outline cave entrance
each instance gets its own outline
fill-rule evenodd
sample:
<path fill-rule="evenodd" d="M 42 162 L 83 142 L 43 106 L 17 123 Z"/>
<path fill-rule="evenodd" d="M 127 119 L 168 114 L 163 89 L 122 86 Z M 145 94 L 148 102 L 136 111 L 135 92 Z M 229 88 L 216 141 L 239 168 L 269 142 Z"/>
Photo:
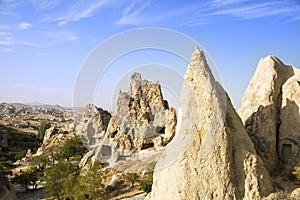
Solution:
<path fill-rule="evenodd" d="M 285 163 L 289 161 L 291 159 L 292 153 L 292 145 L 290 144 L 283 144 L 282 147 L 282 151 L 281 155 L 282 159 Z"/>
<path fill-rule="evenodd" d="M 156 133 L 165 134 L 165 127 L 157 126 L 155 129 Z"/>
<path fill-rule="evenodd" d="M 142 150 L 154 147 L 154 143 L 145 143 L 147 144 L 143 144 L 141 150 Z"/>

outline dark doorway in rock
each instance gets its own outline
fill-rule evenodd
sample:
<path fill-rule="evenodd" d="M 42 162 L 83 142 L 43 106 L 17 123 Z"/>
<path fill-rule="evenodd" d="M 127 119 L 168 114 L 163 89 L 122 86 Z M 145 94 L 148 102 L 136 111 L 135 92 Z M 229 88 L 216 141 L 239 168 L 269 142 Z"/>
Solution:
<path fill-rule="evenodd" d="M 115 131 L 111 134 L 111 138 L 114 138 L 118 132 L 117 130 Z"/>
<path fill-rule="evenodd" d="M 291 159 L 292 155 L 292 145 L 290 144 L 283 144 L 282 147 L 282 151 L 281 156 L 282 160 L 286 163 L 287 162 Z"/>
<path fill-rule="evenodd" d="M 154 143 L 145 143 L 147 144 L 143 144 L 141 150 L 142 150 L 154 147 Z"/>
<path fill-rule="evenodd" d="M 155 130 L 157 132 L 155 133 L 165 134 L 165 127 L 157 126 Z"/>
<path fill-rule="evenodd" d="M 103 145 L 102 148 L 102 156 L 111 156 L 112 151 L 110 146 L 106 145 Z"/>

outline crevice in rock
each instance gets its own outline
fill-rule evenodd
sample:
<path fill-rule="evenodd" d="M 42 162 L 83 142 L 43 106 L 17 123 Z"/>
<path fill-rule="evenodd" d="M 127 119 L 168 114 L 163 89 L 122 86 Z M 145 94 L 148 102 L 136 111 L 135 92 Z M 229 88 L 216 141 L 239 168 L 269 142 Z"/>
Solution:
<path fill-rule="evenodd" d="M 277 99 L 276 116 L 276 150 L 278 161 L 277 165 L 278 164 L 281 162 L 280 159 L 280 155 L 279 148 L 280 150 L 279 143 L 280 137 L 279 133 L 280 135 L 279 129 L 280 131 L 281 122 L 282 124 L 280 117 L 282 102 L 282 85 L 281 85 L 279 93 Z"/>

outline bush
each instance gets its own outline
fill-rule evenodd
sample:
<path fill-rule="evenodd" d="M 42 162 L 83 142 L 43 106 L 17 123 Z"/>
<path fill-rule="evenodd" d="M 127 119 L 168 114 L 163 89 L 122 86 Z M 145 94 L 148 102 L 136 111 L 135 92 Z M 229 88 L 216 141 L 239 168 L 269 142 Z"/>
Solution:
<path fill-rule="evenodd" d="M 293 169 L 295 170 L 291 173 L 295 175 L 299 183 L 300 181 L 300 166 L 297 166 Z"/>
<path fill-rule="evenodd" d="M 141 188 L 144 192 L 148 193 L 151 192 L 153 181 L 153 172 L 148 173 L 146 175 L 146 179 L 140 183 L 140 190 Z"/>
<path fill-rule="evenodd" d="M 133 187 L 135 182 L 137 182 L 137 181 L 139 177 L 137 173 L 129 173 L 125 175 L 125 179 L 131 183 L 131 187 Z"/>
<path fill-rule="evenodd" d="M 15 155 L 15 159 L 20 160 L 24 157 L 26 156 L 27 151 L 25 150 L 23 150 L 19 152 Z"/>
<path fill-rule="evenodd" d="M 25 187 L 26 191 L 28 190 L 28 186 L 31 185 L 35 190 L 37 187 L 37 186 L 36 182 L 42 178 L 43 174 L 43 173 L 40 169 L 34 168 L 30 168 L 25 170 L 20 174 L 15 176 L 12 180 L 13 183 L 15 183 L 19 184 L 24 187 Z"/>
<path fill-rule="evenodd" d="M 46 130 L 51 127 L 51 124 L 45 121 L 41 121 L 38 129 L 38 133 L 37 137 L 40 138 L 38 139 L 42 141 L 44 139 L 44 135 Z"/>

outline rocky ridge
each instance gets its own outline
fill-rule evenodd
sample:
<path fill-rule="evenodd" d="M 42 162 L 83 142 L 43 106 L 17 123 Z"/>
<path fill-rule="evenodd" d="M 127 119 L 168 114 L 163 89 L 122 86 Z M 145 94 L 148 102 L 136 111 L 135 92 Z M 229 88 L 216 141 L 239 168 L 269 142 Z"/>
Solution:
<path fill-rule="evenodd" d="M 261 159 L 256 153 L 254 146 L 245 129 L 239 117 L 233 107 L 229 98 L 223 89 L 215 80 L 208 66 L 203 52 L 196 48 L 191 58 L 184 80 L 178 110 L 178 120 L 175 137 L 167 146 L 156 166 L 154 173 L 152 192 L 146 199 L 250 199 L 258 199 L 271 193 L 273 188 L 267 172 Z"/>

